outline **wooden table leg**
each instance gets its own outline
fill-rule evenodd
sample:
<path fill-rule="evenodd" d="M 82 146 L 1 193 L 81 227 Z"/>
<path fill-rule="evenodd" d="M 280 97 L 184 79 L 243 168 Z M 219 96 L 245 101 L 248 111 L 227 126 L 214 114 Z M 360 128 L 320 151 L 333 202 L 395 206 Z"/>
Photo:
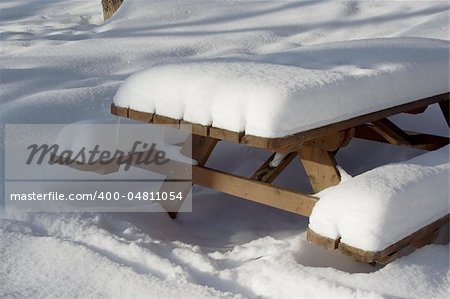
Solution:
<path fill-rule="evenodd" d="M 306 143 L 302 144 L 298 153 L 314 192 L 318 192 L 331 186 L 337 185 L 340 181 L 341 177 L 336 163 L 335 156 L 340 147 L 346 147 L 354 135 L 355 131 L 352 127 L 351 129 L 340 131 L 330 135 L 324 136 L 320 138 L 312 140 Z"/>
<path fill-rule="evenodd" d="M 445 100 L 440 102 L 439 103 L 440 108 L 446 120 L 448 126 L 450 129 L 450 122 L 449 117 L 450 109 L 449 104 L 449 100 Z"/>
<path fill-rule="evenodd" d="M 340 182 L 341 177 L 337 167 L 336 161 L 333 153 L 329 151 L 320 148 L 309 146 L 303 145 L 300 149 L 299 153 L 300 159 L 303 165 L 314 192 L 316 193 L 328 187 L 336 185 Z"/>
<path fill-rule="evenodd" d="M 264 163 L 264 164 L 259 167 L 252 176 L 251 179 L 267 183 L 272 183 L 272 181 L 276 179 L 280 173 L 284 170 L 295 157 L 297 155 L 296 151 L 288 154 L 280 161 L 278 165 L 274 166 L 271 166 L 271 163 L 276 155 L 276 153 L 272 154 Z"/>
<path fill-rule="evenodd" d="M 196 135 L 192 135 L 191 142 L 186 142 L 182 148 L 180 152 L 193 159 L 197 161 L 197 165 L 204 165 L 211 154 L 214 148 L 219 140 L 214 138 Z M 184 199 L 188 194 L 192 187 L 192 182 L 186 182 L 174 181 L 173 178 L 168 176 L 159 191 L 162 192 L 181 192 Z M 180 208 L 184 201 L 185 200 L 177 200 L 175 201 L 167 201 L 162 203 L 162 205 L 168 212 L 169 216 L 173 219 L 175 219 Z"/>

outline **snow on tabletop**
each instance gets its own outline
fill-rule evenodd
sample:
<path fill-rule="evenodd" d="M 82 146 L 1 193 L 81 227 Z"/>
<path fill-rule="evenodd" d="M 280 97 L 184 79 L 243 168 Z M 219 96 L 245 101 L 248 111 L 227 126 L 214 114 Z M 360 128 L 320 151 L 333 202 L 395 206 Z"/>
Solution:
<path fill-rule="evenodd" d="M 448 92 L 449 70 L 449 45 L 447 41 L 420 38 L 380 38 L 322 44 L 297 48 L 265 55 L 255 56 L 251 59 L 208 59 L 156 66 L 133 75 L 122 84 L 114 98 L 114 103 L 119 106 L 161 115 L 190 122 L 263 137 L 281 137 L 427 97 Z"/>
<path fill-rule="evenodd" d="M 350 179 L 338 185 L 324 190 L 317 195 L 321 198 L 314 208 L 310 219 L 309 228 L 320 235 L 334 239 L 341 238 L 340 242 L 368 251 L 379 251 L 396 242 L 449 213 L 449 178 L 450 172 L 449 145 L 435 152 L 431 152 L 403 163 L 384 165 Z"/>

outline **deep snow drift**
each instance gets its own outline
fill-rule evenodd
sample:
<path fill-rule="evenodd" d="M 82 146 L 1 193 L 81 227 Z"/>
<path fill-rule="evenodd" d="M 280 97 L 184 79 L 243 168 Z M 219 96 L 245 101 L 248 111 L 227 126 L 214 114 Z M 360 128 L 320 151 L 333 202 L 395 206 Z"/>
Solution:
<path fill-rule="evenodd" d="M 371 298 L 389 297 L 448 298 L 450 282 L 448 246 L 428 246 L 381 269 L 358 263 L 335 252 L 330 252 L 308 244 L 305 238 L 307 219 L 200 188 L 194 188 L 193 213 L 184 213 L 174 222 L 163 213 L 69 214 L 3 214 L 0 223 L 0 297 L 172 297 L 225 297 L 302 298 Z M 109 114 L 109 105 L 120 84 L 133 73 L 158 65 L 179 63 L 187 59 L 244 58 L 254 54 L 265 55 L 310 45 L 368 38 L 417 37 L 448 40 L 448 20 L 449 4 L 445 2 L 332 1 L 270 2 L 188 1 L 128 1 L 110 21 L 102 25 L 100 1 L 75 1 L 8 0 L 0 2 L 0 67 L 1 71 L 0 123 L 67 123 L 90 119 L 115 118 Z M 338 154 L 338 162 L 353 176 L 385 163 L 406 160 L 422 152 L 355 140 Z M 220 143 L 208 165 L 249 176 L 271 153 Z M 400 116 L 392 119 L 407 129 L 448 135 L 438 107 L 431 107 L 420 117 Z M 278 185 L 308 189 L 308 184 L 298 163 L 291 163 L 286 174 L 275 181 Z M 4 161 L 1 153 L 0 173 L 3 178 Z"/>

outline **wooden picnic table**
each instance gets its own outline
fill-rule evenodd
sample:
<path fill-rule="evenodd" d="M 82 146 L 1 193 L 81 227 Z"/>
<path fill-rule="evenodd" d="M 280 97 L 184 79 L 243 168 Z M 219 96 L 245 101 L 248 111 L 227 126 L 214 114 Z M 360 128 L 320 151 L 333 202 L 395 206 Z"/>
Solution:
<path fill-rule="evenodd" d="M 420 114 L 430 105 L 438 104 L 449 127 L 449 93 L 447 92 L 341 121 L 284 137 L 270 138 L 248 135 L 244 132 L 235 132 L 211 126 L 206 126 L 164 116 L 112 105 L 111 110 L 112 114 L 146 123 L 169 125 L 174 128 L 183 130 L 188 125 L 192 138 L 192 157 L 198 164 L 192 166 L 192 183 L 187 181 L 184 191 L 187 195 L 194 183 L 245 199 L 293 213 L 309 217 L 318 198 L 314 195 L 279 187 L 272 184 L 275 178 L 298 156 L 305 170 L 314 193 L 339 183 L 341 178 L 336 162 L 335 156 L 339 149 L 346 146 L 352 138 L 356 138 L 431 151 L 449 144 L 449 137 L 402 130 L 388 118 L 399 113 Z M 210 168 L 205 165 L 214 148 L 220 140 L 265 149 L 274 153 L 249 178 Z M 430 234 L 434 236 L 437 229 L 448 223 L 448 217 L 442 219 L 419 231 L 382 252 L 367 252 L 352 248 L 339 248 L 339 242 L 322 237 L 309 230 L 308 239 L 312 242 L 330 249 L 338 249 L 358 260 L 369 262 L 388 262 L 403 249 L 413 244 L 422 246 L 432 241 Z M 275 166 L 270 165 L 277 153 L 283 155 L 281 161 Z M 171 181 L 163 184 L 162 189 L 171 190 Z M 172 219 L 176 217 L 177 212 L 168 212 Z"/>

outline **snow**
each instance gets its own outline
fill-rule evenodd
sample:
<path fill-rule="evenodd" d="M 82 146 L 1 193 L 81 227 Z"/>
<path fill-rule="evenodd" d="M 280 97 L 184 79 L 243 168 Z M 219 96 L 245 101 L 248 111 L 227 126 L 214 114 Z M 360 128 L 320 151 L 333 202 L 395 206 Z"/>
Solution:
<path fill-rule="evenodd" d="M 84 158 L 81 156 L 76 157 L 76 154 L 83 150 L 83 148 L 91 149 L 98 145 L 100 151 L 107 150 L 114 153 L 117 150 L 127 153 L 134 151 L 142 151 L 144 143 L 148 145 L 155 144 L 155 150 L 164 151 L 166 158 L 171 160 L 185 163 L 189 165 L 197 164 L 196 162 L 180 152 L 181 146 L 183 143 L 189 140 L 189 134 L 182 131 L 169 128 L 162 125 L 153 126 L 150 130 L 147 125 L 126 120 L 119 123 L 115 120 L 112 119 L 108 120 L 93 120 L 76 122 L 60 127 L 56 136 L 51 136 L 48 140 L 50 140 L 54 137 L 54 144 L 58 144 L 63 149 L 67 149 L 73 152 L 71 159 L 77 158 L 76 160 L 80 161 Z M 134 144 L 138 135 L 140 144 L 134 145 Z M 186 132 L 191 128 L 186 124 Z M 149 149 L 149 146 L 144 149 Z"/>
<path fill-rule="evenodd" d="M 114 98 L 114 103 L 118 106 L 161 115 L 190 122 L 263 137 L 282 137 L 391 107 L 449 91 L 449 45 L 447 41 L 418 38 L 391 38 L 387 39 L 368 39 L 304 46 L 266 55 L 249 55 L 244 58 L 211 59 L 156 66 L 131 76 L 119 89 Z"/>
<path fill-rule="evenodd" d="M 159 227 L 146 232 L 113 214 L 82 215 L 78 214 L 34 214 L 1 220 L 0 238 L 5 242 L 0 253 L 2 268 L 0 296 L 67 297 L 139 297 L 144 296 L 166 298 L 173 296 L 188 298 L 232 297 L 235 293 L 245 297 L 286 298 L 296 294 L 305 298 L 381 298 L 385 296 L 414 297 L 421 298 L 430 296 L 444 298 L 449 277 L 447 270 L 448 250 L 445 246 L 433 245 L 380 269 L 358 264 L 333 252 L 309 246 L 304 233 L 275 238 L 268 236 L 238 245 L 227 251 L 207 251 L 205 247 L 180 241 L 185 234 L 212 235 L 203 225 L 203 221 L 213 221 L 204 211 L 202 221 L 185 220 L 182 227 L 170 227 L 170 221 L 165 215 L 155 214 L 151 216 L 139 214 L 126 216 Z M 222 229 L 222 238 L 242 227 L 229 222 L 230 228 Z M 247 215 L 236 210 L 234 215 L 228 215 L 235 220 L 242 219 Z M 329 266 L 351 268 L 358 273 L 346 273 Z M 256 219 L 262 220 L 268 213 L 261 213 Z M 222 226 L 212 224 L 215 230 Z M 174 237 L 178 240 L 169 240 Z"/>
<path fill-rule="evenodd" d="M 222 297 L 303 298 L 446 298 L 450 297 L 449 251 L 446 245 L 427 246 L 382 268 L 358 263 L 340 254 L 309 245 L 305 237 L 308 219 L 197 187 L 193 191 L 193 213 L 182 213 L 174 222 L 163 213 L 0 213 L 0 298 L 40 297 L 183 298 Z M 76 1 L 6 0 L 0 2 L 0 123 L 69 123 L 95 119 L 118 120 L 108 112 L 111 101 L 119 86 L 132 74 L 157 65 L 179 64 L 187 60 L 229 59 L 238 62 L 254 55 L 259 57 L 321 44 L 364 39 L 410 37 L 448 40 L 449 3 L 426 1 L 348 1 L 256 2 L 248 1 L 125 1 L 118 14 L 106 23 L 102 24 L 100 1 Z M 355 140 L 337 155 L 339 164 L 352 176 L 389 162 L 409 160 L 423 152 Z M 220 142 L 208 165 L 238 174 L 248 176 L 270 156 L 269 152 Z M 423 116 L 395 116 L 394 121 L 405 128 L 444 135 L 448 134 L 438 107 L 430 107 Z M 293 162 L 274 183 L 284 187 L 308 190 L 309 185 L 299 164 Z M 0 138 L 0 177 L 4 177 L 4 140 Z M 4 194 L 4 186 L 0 183 L 0 194 Z"/>
<path fill-rule="evenodd" d="M 325 189 L 317 194 L 320 199 L 313 209 L 310 219 L 309 227 L 315 232 L 323 236 L 334 239 L 340 238 L 340 242 L 368 251 L 380 251 L 449 213 L 449 193 L 450 163 L 448 159 L 449 145 L 435 152 L 431 152 L 405 162 L 387 165 L 379 167 L 347 180 L 336 186 Z M 436 166 L 427 166 L 431 161 Z"/>

